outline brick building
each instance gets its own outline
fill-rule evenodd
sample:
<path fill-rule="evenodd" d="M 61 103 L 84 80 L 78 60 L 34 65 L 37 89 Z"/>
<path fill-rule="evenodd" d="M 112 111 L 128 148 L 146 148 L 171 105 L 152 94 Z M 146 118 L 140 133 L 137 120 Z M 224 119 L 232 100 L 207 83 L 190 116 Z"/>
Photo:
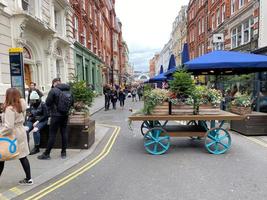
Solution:
<path fill-rule="evenodd" d="M 207 23 L 208 25 L 208 11 L 209 13 L 208 6 L 208 0 L 190 0 L 188 7 L 187 14 L 187 22 L 188 20 L 187 28 L 188 32 L 187 33 L 187 37 L 189 49 L 189 53 L 190 59 L 192 59 L 204 54 L 207 52 L 207 44 L 208 28 Z"/>
<path fill-rule="evenodd" d="M 227 50 L 246 51 L 252 51 L 258 48 L 259 22 L 259 2 L 256 0 L 190 0 L 188 8 L 188 38 L 190 59 L 200 56 L 210 51 L 223 49 Z"/>
<path fill-rule="evenodd" d="M 209 38 L 209 51 L 214 50 L 223 49 L 227 50 L 246 51 L 250 52 L 258 48 L 259 22 L 259 2 L 256 0 L 222 0 L 216 1 L 212 4 L 211 0 L 209 2 L 210 11 L 209 24 L 210 31 Z"/>
<path fill-rule="evenodd" d="M 121 61 L 122 57 L 122 53 L 121 49 L 122 45 L 122 39 L 121 24 L 116 17 L 115 6 L 115 0 L 71 0 L 71 4 L 73 9 L 73 23 L 74 49 L 75 53 L 74 57 L 76 69 L 76 73 L 79 79 L 86 80 L 88 84 L 92 84 L 97 91 L 101 93 L 103 84 L 106 83 L 115 84 L 119 84 L 123 65 Z"/>
<path fill-rule="evenodd" d="M 159 71 L 157 71 L 157 69 L 156 65 L 159 60 L 160 55 L 159 54 L 155 54 L 153 58 L 149 61 L 149 71 L 150 77 L 153 77 L 159 73 Z"/>

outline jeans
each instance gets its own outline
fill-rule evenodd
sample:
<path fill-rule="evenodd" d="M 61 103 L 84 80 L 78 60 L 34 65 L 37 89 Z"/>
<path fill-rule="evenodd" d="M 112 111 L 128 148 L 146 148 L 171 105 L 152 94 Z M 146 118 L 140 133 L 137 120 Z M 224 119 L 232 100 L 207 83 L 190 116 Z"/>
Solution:
<path fill-rule="evenodd" d="M 58 130 L 60 129 L 61 136 L 62 142 L 62 151 L 60 152 L 66 152 L 67 144 L 67 128 L 68 116 L 52 116 L 51 118 L 49 130 L 49 136 L 47 148 L 44 154 L 46 155 L 50 155 L 51 149 L 53 148 Z"/>
<path fill-rule="evenodd" d="M 123 107 L 124 107 L 124 101 L 126 100 L 120 100 L 120 106 Z"/>
<path fill-rule="evenodd" d="M 40 133 L 43 128 L 47 125 L 47 119 L 46 121 L 40 122 L 35 126 L 39 129 L 37 130 L 39 131 L 33 132 L 34 142 L 35 145 L 40 145 Z M 33 130 L 34 126 L 33 128 L 33 122 L 29 121 L 28 122 L 27 120 L 26 125 L 29 129 L 27 132 L 27 133 L 28 143 L 29 141 L 29 133 Z"/>
<path fill-rule="evenodd" d="M 105 95 L 105 110 L 108 110 L 110 105 L 110 99 L 108 95 Z"/>

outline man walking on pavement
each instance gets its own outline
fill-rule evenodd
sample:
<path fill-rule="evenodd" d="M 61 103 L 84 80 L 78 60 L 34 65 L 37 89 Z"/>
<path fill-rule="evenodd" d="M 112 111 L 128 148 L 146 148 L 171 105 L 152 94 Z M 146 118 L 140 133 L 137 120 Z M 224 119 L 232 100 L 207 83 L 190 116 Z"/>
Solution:
<path fill-rule="evenodd" d="M 52 82 L 52 88 L 49 92 L 48 96 L 46 100 L 46 104 L 50 112 L 51 119 L 50 121 L 49 134 L 49 138 L 46 150 L 45 151 L 42 155 L 38 156 L 38 159 L 46 160 L 50 159 L 50 155 L 51 149 L 52 149 L 55 142 L 57 132 L 58 132 L 59 128 L 60 130 L 62 141 L 62 145 L 61 156 L 63 159 L 66 158 L 67 138 L 67 126 L 69 111 L 74 102 L 73 97 L 70 91 L 70 86 L 66 84 L 62 84 L 59 78 L 55 78 Z"/>

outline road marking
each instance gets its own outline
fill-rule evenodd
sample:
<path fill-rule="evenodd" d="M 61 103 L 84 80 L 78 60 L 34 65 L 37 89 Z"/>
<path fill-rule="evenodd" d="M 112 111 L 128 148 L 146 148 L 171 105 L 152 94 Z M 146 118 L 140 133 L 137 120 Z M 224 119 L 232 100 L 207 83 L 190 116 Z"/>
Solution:
<path fill-rule="evenodd" d="M 245 138 L 255 143 L 267 148 L 267 143 L 255 138 L 251 137 L 244 136 Z"/>
<path fill-rule="evenodd" d="M 62 186 L 69 182 L 77 177 L 90 169 L 94 166 L 109 154 L 110 151 L 115 142 L 118 135 L 120 131 L 120 127 L 116 126 L 108 125 L 103 125 L 103 126 L 115 128 L 115 129 L 112 134 L 104 148 L 100 154 L 95 158 L 94 159 L 75 171 L 70 174 L 67 176 L 59 180 L 45 188 L 31 196 L 25 199 L 26 200 L 33 200 L 31 199 L 37 200 L 43 197 Z"/>
<path fill-rule="evenodd" d="M 22 194 L 23 192 L 24 194 L 24 191 L 16 187 L 14 187 L 8 190 L 18 195 Z"/>

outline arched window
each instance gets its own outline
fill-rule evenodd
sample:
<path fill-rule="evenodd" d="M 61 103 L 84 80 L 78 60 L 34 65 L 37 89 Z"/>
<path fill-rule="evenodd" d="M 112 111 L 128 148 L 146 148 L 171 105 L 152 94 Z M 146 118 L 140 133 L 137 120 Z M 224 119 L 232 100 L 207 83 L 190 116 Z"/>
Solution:
<path fill-rule="evenodd" d="M 56 53 L 58 56 L 62 56 L 62 51 L 60 47 L 57 47 L 56 49 Z"/>
<path fill-rule="evenodd" d="M 25 47 L 23 47 L 23 57 L 28 59 L 32 59 L 32 55 L 29 49 Z"/>

